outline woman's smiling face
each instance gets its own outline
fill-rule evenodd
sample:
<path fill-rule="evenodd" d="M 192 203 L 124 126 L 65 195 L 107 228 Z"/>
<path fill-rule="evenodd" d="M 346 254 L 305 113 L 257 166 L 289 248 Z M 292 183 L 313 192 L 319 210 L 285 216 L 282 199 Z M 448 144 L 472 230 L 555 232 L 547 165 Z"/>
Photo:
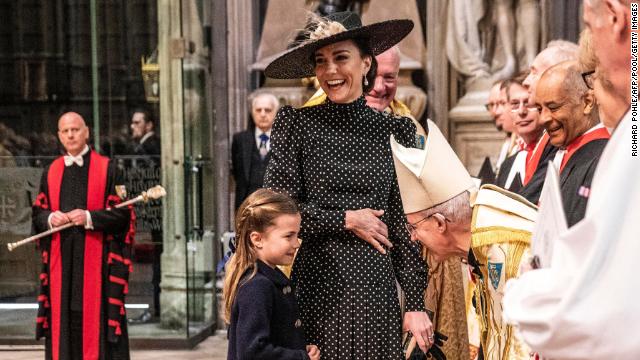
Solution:
<path fill-rule="evenodd" d="M 327 95 L 329 99 L 335 103 L 349 103 L 354 101 L 363 94 L 363 78 L 367 73 L 371 66 L 371 56 L 362 56 L 358 47 L 352 40 L 346 40 L 328 45 L 316 51 L 314 56 L 315 64 L 315 73 L 322 88 Z"/>

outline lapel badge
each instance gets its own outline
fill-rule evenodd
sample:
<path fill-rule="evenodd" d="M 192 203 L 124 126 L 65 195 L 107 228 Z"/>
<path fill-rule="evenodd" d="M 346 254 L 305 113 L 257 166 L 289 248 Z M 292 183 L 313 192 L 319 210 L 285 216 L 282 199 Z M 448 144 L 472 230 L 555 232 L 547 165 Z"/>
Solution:
<path fill-rule="evenodd" d="M 424 136 L 419 134 L 417 134 L 415 135 L 416 139 L 415 138 L 416 145 L 415 143 L 416 148 L 423 150 L 424 150 L 426 141 Z"/>

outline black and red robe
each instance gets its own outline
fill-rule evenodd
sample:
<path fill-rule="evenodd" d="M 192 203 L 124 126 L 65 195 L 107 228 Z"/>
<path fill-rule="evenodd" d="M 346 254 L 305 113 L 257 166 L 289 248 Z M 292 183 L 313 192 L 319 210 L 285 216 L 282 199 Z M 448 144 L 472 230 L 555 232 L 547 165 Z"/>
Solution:
<path fill-rule="evenodd" d="M 46 359 L 59 360 L 71 358 L 72 342 L 82 341 L 82 352 L 84 360 L 129 359 L 129 351 L 124 302 L 125 295 L 128 291 L 128 277 L 132 268 L 131 251 L 135 228 L 135 216 L 131 207 L 122 209 L 108 209 L 122 201 L 116 193 L 116 185 L 123 185 L 123 181 L 114 164 L 107 158 L 91 151 L 84 155 L 84 166 L 72 165 L 66 168 L 62 157 L 56 159 L 44 172 L 41 180 L 40 191 L 33 206 L 33 232 L 47 231 L 49 214 L 57 210 L 67 212 L 76 208 L 89 210 L 94 230 L 86 230 L 82 227 L 76 226 L 40 240 L 39 245 L 42 257 L 42 269 L 37 322 L 36 339 L 46 338 Z M 70 335 L 71 315 L 81 313 L 82 339 L 73 339 Z"/>
<path fill-rule="evenodd" d="M 546 173 L 549 161 L 553 161 L 558 148 L 552 145 L 548 134 L 544 132 L 531 154 L 531 158 L 526 161 L 525 177 L 523 180 L 523 187 L 517 192 L 531 202 L 537 204 L 539 200 L 544 182 L 546 177 Z"/>
<path fill-rule="evenodd" d="M 590 194 L 591 184 L 595 170 L 601 155 L 610 137 L 607 129 L 602 126 L 598 126 L 594 128 L 573 140 L 566 148 L 566 152 L 563 157 L 559 170 L 560 174 L 560 188 L 564 210 L 566 215 L 567 225 L 571 227 L 584 218 Z"/>

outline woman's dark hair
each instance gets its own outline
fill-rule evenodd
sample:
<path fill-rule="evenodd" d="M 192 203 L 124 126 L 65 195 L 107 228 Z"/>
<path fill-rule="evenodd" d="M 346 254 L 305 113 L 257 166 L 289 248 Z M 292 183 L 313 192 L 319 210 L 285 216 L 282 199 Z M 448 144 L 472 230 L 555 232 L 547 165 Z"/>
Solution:
<path fill-rule="evenodd" d="M 363 92 L 366 94 L 374 87 L 377 70 L 377 61 L 368 43 L 368 39 L 364 38 L 354 38 L 353 40 L 359 49 L 361 57 L 370 56 L 371 58 L 371 66 L 366 76 L 369 85 L 365 86 L 363 82 Z"/>

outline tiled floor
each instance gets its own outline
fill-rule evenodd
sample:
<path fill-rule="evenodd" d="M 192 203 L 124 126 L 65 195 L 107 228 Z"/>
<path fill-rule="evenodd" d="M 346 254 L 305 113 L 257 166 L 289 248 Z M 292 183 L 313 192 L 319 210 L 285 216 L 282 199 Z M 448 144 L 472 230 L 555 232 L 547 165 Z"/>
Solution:
<path fill-rule="evenodd" d="M 222 360 L 226 359 L 227 347 L 226 333 L 218 333 L 199 344 L 192 350 L 173 350 L 169 351 L 155 350 L 149 350 L 131 351 L 132 360 L 164 360 L 168 359 L 183 360 Z M 0 360 L 43 360 L 44 354 L 42 350 L 37 351 L 23 350 L 0 350 Z"/>

